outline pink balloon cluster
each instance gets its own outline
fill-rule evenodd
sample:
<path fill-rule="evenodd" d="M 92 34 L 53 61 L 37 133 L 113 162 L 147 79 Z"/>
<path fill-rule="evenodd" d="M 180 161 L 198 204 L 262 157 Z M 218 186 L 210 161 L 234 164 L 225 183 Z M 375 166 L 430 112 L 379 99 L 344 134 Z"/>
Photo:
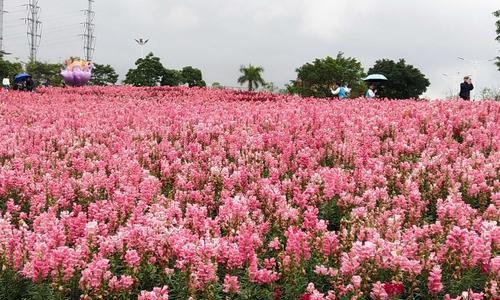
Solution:
<path fill-rule="evenodd" d="M 92 63 L 88 61 L 80 60 L 75 60 L 71 59 L 66 61 L 66 69 L 62 70 L 61 74 L 67 86 L 85 86 L 89 81 L 91 77 L 92 67 Z"/>

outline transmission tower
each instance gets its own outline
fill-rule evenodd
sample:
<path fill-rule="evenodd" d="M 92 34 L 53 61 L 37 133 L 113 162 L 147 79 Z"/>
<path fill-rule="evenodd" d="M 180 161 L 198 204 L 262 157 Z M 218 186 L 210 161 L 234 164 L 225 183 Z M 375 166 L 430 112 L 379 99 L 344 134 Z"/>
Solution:
<path fill-rule="evenodd" d="M 0 55 L 3 55 L 3 27 L 4 5 L 4 0 L 0 0 Z"/>
<path fill-rule="evenodd" d="M 28 42 L 29 46 L 30 54 L 30 61 L 36 62 L 37 56 L 37 52 L 41 39 L 41 22 L 39 19 L 40 12 L 40 8 L 38 5 L 38 0 L 29 0 L 29 4 L 27 4 L 28 15 L 26 19 L 27 27 Z"/>
<path fill-rule="evenodd" d="M 0 0 L 0 57 L 2 56 L 11 54 L 4 51 L 3 40 L 3 29 L 4 13 L 7 13 L 7 11 L 4 11 L 4 0 Z"/>
<path fill-rule="evenodd" d="M 84 56 L 87 61 L 91 61 L 92 59 L 95 48 L 95 43 L 96 39 L 94 35 L 94 30 L 95 26 L 94 21 L 95 13 L 92 5 L 95 0 L 88 0 L 88 6 L 87 10 L 84 10 L 84 15 L 85 13 L 86 20 L 84 24 L 84 33 L 82 34 L 83 38 L 84 46 Z"/>

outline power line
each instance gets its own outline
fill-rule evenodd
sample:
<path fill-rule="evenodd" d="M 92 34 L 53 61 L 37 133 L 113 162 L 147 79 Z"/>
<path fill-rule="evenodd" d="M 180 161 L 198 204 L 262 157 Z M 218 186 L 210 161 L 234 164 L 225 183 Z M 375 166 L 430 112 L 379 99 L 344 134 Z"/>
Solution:
<path fill-rule="evenodd" d="M 39 20 L 40 8 L 38 5 L 38 0 L 29 0 L 29 4 L 27 5 L 28 11 L 28 17 L 26 18 L 27 28 L 28 41 L 30 53 L 30 61 L 36 62 L 37 56 L 37 52 L 41 39 L 41 21 Z"/>
<path fill-rule="evenodd" d="M 3 27 L 4 29 L 15 28 L 24 27 L 25 25 L 25 23 L 24 22 L 10 23 L 6 23 L 4 20 Z M 25 32 L 24 28 L 23 31 L 24 32 Z M 5 18 L 4 19 L 5 21 Z"/>
<path fill-rule="evenodd" d="M 45 20 L 48 18 L 47 17 L 44 13 L 44 29 L 47 28 L 47 25 L 54 26 L 63 26 L 65 25 L 72 26 L 74 25 L 81 26 L 82 23 L 75 21 L 75 17 L 66 16 L 62 17 L 54 17 L 49 20 Z M 26 18 L 9 20 L 7 17 L 8 15 L 6 14 L 4 17 L 4 29 L 9 28 L 17 28 L 21 26 L 25 26 L 25 22 Z M 9 14 L 11 13 L 7 11 L 6 11 L 4 11 Z M 26 33 L 25 29 L 24 32 Z"/>
<path fill-rule="evenodd" d="M 44 40 L 47 36 L 47 33 L 57 31 L 65 31 L 77 33 L 79 27 L 80 29 L 80 24 L 62 24 L 64 25 L 52 26 L 44 26 L 44 31 L 43 29 L 44 35 Z M 26 31 L 12 30 L 7 34 L 4 34 L 4 39 L 7 39 L 7 37 L 19 36 L 20 35 L 26 36 Z"/>
<path fill-rule="evenodd" d="M 63 45 L 61 44 L 67 45 L 69 44 L 74 45 L 80 38 L 77 36 L 73 36 L 75 37 L 70 37 L 63 39 L 57 40 L 53 40 L 48 42 L 44 42 L 44 46 Z"/>
<path fill-rule="evenodd" d="M 4 6 L 5 12 L 8 13 L 10 14 L 8 15 L 14 16 L 26 13 L 26 9 L 18 10 L 13 10 L 15 11 L 10 10 Z"/>
<path fill-rule="evenodd" d="M 84 44 L 83 48 L 84 52 L 84 56 L 87 61 L 91 61 L 93 54 L 95 50 L 95 43 L 96 39 L 94 35 L 94 28 L 95 26 L 94 21 L 95 13 L 92 6 L 94 0 L 88 0 L 88 8 L 84 11 L 85 17 L 86 15 L 86 20 L 84 24 L 83 42 Z"/>

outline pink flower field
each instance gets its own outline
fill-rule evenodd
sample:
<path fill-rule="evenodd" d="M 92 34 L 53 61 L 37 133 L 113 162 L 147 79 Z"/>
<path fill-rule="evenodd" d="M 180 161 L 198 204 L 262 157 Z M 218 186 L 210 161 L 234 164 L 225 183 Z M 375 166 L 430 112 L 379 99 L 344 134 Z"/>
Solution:
<path fill-rule="evenodd" d="M 108 88 L 47 89 L 37 93 L 0 93 L 0 299 L 375 299 L 499 299 L 500 254 L 500 102 L 323 100 L 209 89 L 112 87 Z"/>

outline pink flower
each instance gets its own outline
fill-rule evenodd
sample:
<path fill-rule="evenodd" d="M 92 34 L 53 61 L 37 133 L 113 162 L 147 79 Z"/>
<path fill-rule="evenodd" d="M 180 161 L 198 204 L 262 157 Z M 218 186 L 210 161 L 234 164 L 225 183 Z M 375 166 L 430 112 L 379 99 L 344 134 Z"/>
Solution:
<path fill-rule="evenodd" d="M 435 265 L 429 275 L 428 280 L 428 288 L 430 293 L 433 294 L 438 294 L 443 290 L 443 286 L 441 280 L 441 269 L 439 265 Z"/>
<path fill-rule="evenodd" d="M 329 269 L 322 265 L 314 267 L 316 268 L 314 272 L 319 275 L 328 275 L 329 273 Z"/>
<path fill-rule="evenodd" d="M 376 300 L 384 300 L 389 299 L 389 296 L 384 287 L 380 282 L 378 282 L 374 284 L 371 293 L 370 291 L 370 295 L 371 299 Z"/>
<path fill-rule="evenodd" d="M 139 295 L 138 300 L 167 300 L 169 299 L 168 292 L 168 287 L 166 286 L 161 287 L 163 288 L 155 287 L 152 292 L 151 290 L 150 292 L 146 291 L 142 291 Z"/>
<path fill-rule="evenodd" d="M 98 290 L 104 283 L 111 279 L 112 275 L 109 269 L 109 259 L 94 259 L 87 267 L 87 268 L 82 271 L 82 276 L 80 280 L 80 286 L 84 289 L 94 290 Z"/>
<path fill-rule="evenodd" d="M 167 268 L 164 269 L 164 273 L 168 276 L 173 274 L 175 270 L 167 267 Z"/>
<path fill-rule="evenodd" d="M 111 290 L 119 292 L 128 290 L 132 287 L 134 283 L 134 279 L 130 276 L 126 276 L 122 276 L 119 278 L 115 276 L 114 276 L 109 280 L 108 285 Z"/>
<path fill-rule="evenodd" d="M 199 289 L 202 289 L 211 282 L 213 282 L 217 280 L 216 271 L 216 267 L 214 264 L 210 263 L 198 263 L 195 268 L 193 275 L 192 275 L 195 287 Z"/>
<path fill-rule="evenodd" d="M 352 276 L 351 281 L 352 285 L 353 283 L 354 288 L 359 289 L 361 285 L 362 280 L 360 276 L 356 275 L 354 276 Z"/>
<path fill-rule="evenodd" d="M 141 258 L 139 256 L 137 251 L 135 250 L 127 250 L 124 258 L 128 266 L 134 268 L 139 266 Z"/>
<path fill-rule="evenodd" d="M 491 259 L 490 264 L 490 269 L 493 274 L 500 274 L 500 256 L 495 256 L 495 257 Z"/>
<path fill-rule="evenodd" d="M 268 247 L 273 250 L 279 250 L 280 246 L 280 242 L 278 238 L 277 237 L 275 238 L 270 242 L 269 241 L 269 245 Z"/>
<path fill-rule="evenodd" d="M 307 233 L 296 228 L 289 228 L 285 233 L 287 240 L 286 251 L 289 255 L 293 257 L 296 264 L 297 264 L 302 260 L 308 260 L 311 254 L 310 249 L 308 238 L 308 234 Z"/>
<path fill-rule="evenodd" d="M 224 293 L 233 293 L 237 294 L 239 291 L 238 277 L 236 276 L 225 275 L 223 287 L 225 288 L 223 289 Z"/>

